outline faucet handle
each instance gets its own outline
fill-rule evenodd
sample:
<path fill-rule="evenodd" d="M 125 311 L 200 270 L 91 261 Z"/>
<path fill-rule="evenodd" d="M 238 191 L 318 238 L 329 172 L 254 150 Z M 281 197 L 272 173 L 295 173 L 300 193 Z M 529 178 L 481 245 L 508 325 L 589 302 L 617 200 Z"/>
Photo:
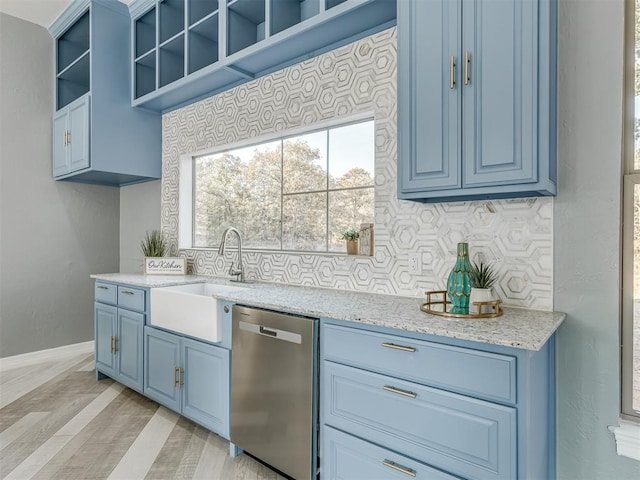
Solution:
<path fill-rule="evenodd" d="M 234 264 L 234 262 L 232 262 L 229 269 L 228 274 L 231 275 L 235 275 Z"/>

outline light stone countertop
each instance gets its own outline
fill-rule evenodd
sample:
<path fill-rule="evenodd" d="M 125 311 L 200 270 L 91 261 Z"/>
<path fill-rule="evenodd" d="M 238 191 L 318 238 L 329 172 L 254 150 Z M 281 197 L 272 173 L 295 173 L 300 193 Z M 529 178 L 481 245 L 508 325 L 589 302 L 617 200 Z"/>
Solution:
<path fill-rule="evenodd" d="M 316 317 L 325 317 L 371 325 L 440 336 L 536 351 L 540 350 L 566 317 L 564 313 L 505 307 L 502 317 L 481 319 L 466 319 L 448 318 L 424 313 L 419 308 L 425 299 L 379 294 L 259 282 L 232 285 L 247 287 L 233 292 L 216 295 L 217 298 L 247 305 Z M 122 274 L 100 274 L 90 276 L 95 279 L 153 288 L 158 287 L 204 282 L 227 285 L 231 284 L 228 279 L 202 276 L 153 276 Z"/>

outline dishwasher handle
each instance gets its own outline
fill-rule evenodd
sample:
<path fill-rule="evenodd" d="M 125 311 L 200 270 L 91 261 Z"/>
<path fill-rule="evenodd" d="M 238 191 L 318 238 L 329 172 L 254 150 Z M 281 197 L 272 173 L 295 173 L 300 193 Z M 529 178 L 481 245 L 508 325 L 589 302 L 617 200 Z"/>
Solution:
<path fill-rule="evenodd" d="M 298 344 L 302 344 L 302 335 L 290 331 L 272 328 L 268 328 L 263 326 L 242 321 L 239 321 L 238 327 L 239 325 L 240 330 L 265 336 L 276 339 Z"/>

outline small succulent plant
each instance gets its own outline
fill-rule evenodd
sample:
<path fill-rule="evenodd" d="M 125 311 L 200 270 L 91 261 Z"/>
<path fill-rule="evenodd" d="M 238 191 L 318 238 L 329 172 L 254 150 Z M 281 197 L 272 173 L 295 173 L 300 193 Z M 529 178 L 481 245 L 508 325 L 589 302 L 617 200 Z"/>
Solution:
<path fill-rule="evenodd" d="M 342 239 L 346 240 L 347 241 L 353 241 L 358 240 L 359 236 L 359 231 L 358 231 L 354 229 L 350 229 L 342 233 Z"/>
<path fill-rule="evenodd" d="M 480 262 L 479 264 L 473 263 L 470 273 L 470 283 L 473 288 L 489 288 L 493 286 L 497 279 L 497 275 L 493 266 L 493 265 Z"/>
<path fill-rule="evenodd" d="M 145 257 L 162 257 L 165 255 L 167 247 L 164 238 L 159 230 L 154 230 L 150 231 L 147 231 L 144 240 L 141 241 L 140 246 L 141 251 Z"/>

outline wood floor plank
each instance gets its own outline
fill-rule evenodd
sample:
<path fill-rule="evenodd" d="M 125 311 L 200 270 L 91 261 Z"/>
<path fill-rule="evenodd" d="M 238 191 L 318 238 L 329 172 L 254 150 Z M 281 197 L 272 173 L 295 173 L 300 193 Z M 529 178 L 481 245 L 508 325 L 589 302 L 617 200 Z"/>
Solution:
<path fill-rule="evenodd" d="M 144 479 L 146 475 L 166 441 L 178 420 L 179 416 L 163 407 L 160 407 L 144 429 L 138 436 L 118 465 L 111 473 L 108 478 L 110 480 L 129 480 Z"/>
<path fill-rule="evenodd" d="M 92 359 L 84 365 L 80 367 L 77 371 L 88 371 L 92 372 L 95 371 L 95 362 L 92 357 Z"/>
<path fill-rule="evenodd" d="M 103 409 L 115 398 L 117 397 L 124 388 L 122 385 L 114 383 L 106 390 L 88 405 L 34 452 L 22 462 L 5 477 L 5 480 L 26 480 L 31 478 L 44 466 L 87 424 Z"/>
<path fill-rule="evenodd" d="M 33 428 L 51 413 L 49 412 L 30 412 L 19 420 L 11 425 L 11 426 L 3 430 L 0 434 L 0 450 L 4 450 L 8 446 Z"/>
<path fill-rule="evenodd" d="M 74 367 L 80 362 L 86 362 L 89 357 L 88 355 L 81 355 L 80 357 L 76 356 L 62 362 L 44 366 L 33 374 L 28 376 L 28 378 L 20 377 L 3 385 L 0 391 L 0 409 L 5 407 L 47 382 L 51 380 L 51 378 L 61 374 Z"/>

